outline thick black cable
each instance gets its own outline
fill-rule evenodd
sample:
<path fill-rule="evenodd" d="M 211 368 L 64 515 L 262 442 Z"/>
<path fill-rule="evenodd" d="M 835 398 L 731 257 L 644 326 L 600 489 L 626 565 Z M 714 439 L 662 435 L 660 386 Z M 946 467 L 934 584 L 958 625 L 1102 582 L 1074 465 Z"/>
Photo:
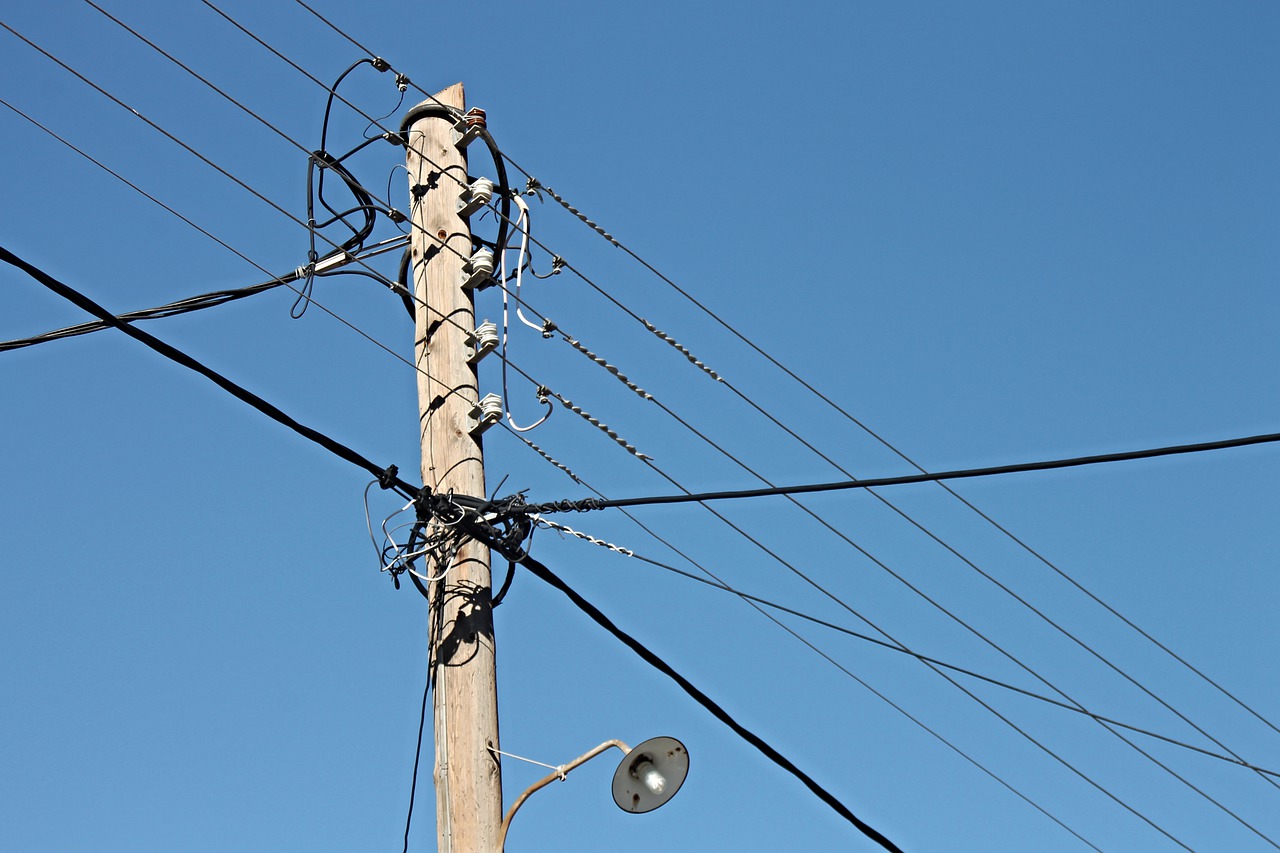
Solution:
<path fill-rule="evenodd" d="M 860 819 L 833 795 L 763 739 L 745 728 L 726 711 L 649 649 L 617 626 L 602 612 L 575 591 L 539 561 L 526 554 L 519 557 L 518 562 L 535 576 L 563 594 L 586 615 L 633 651 L 647 663 L 671 679 L 700 705 L 770 760 L 795 777 L 822 801 L 885 850 L 902 852 L 900 848 L 878 831 Z"/>
<path fill-rule="evenodd" d="M 383 488 L 393 488 L 406 497 L 418 494 L 421 490 L 399 477 L 395 466 L 380 467 L 354 450 L 319 432 L 302 424 L 262 398 L 218 373 L 185 353 L 129 323 L 116 318 L 109 310 L 0 245 L 0 260 L 20 269 L 50 290 L 167 358 L 205 377 L 224 390 L 276 421 L 339 457 L 360 467 L 378 478 Z"/>
<path fill-rule="evenodd" d="M 221 305 L 264 292 L 297 280 L 300 276 L 296 270 L 269 281 L 241 288 L 222 290 L 190 297 L 161 306 L 114 315 L 121 321 L 130 322 L 171 317 Z M 92 321 L 58 329 L 26 338 L 0 342 L 0 352 L 14 350 L 55 340 L 82 335 L 113 328 L 112 324 L 102 321 Z"/>
<path fill-rule="evenodd" d="M 591 510 L 645 505 L 668 504 L 787 495 L 892 486 L 1078 467 L 1112 462 L 1127 461 L 1242 447 L 1261 444 L 1280 442 L 1280 433 L 1269 433 L 1222 440 L 1027 463 L 900 476 L 744 490 L 604 500 L 593 498 L 576 501 L 561 501 L 530 505 L 530 510 L 542 513 Z"/>

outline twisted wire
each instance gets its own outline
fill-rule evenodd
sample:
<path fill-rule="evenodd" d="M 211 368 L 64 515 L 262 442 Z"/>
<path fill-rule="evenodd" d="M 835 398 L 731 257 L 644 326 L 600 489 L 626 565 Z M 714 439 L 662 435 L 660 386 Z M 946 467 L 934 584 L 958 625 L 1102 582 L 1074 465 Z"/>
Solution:
<path fill-rule="evenodd" d="M 530 194 L 538 194 L 544 191 L 564 208 L 583 222 L 616 247 L 623 248 L 621 244 L 610 234 L 563 198 L 552 189 L 530 175 L 527 179 L 527 187 L 526 192 Z"/>
<path fill-rule="evenodd" d="M 634 456 L 645 461 L 651 460 L 652 457 L 641 452 L 612 429 L 590 414 L 558 393 L 552 391 L 551 394 L 568 409 L 576 414 L 605 434 L 621 447 Z"/>
<path fill-rule="evenodd" d="M 620 380 L 626 387 L 645 400 L 653 400 L 653 396 L 640 387 L 627 377 L 621 370 L 590 350 L 578 340 L 562 332 L 563 339 L 576 350 Z"/>

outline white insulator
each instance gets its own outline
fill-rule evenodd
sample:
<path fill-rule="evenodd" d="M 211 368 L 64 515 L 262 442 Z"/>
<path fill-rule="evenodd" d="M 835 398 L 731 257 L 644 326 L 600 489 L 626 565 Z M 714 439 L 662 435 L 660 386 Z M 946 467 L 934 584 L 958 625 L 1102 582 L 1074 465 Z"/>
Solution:
<path fill-rule="evenodd" d="M 486 249 L 480 249 L 473 254 L 470 260 L 465 263 L 463 269 L 464 280 L 462 286 L 466 289 L 472 289 L 482 284 L 491 278 L 494 268 L 494 256 L 492 252 Z"/>
<path fill-rule="evenodd" d="M 490 321 L 485 321 L 467 336 L 466 343 L 473 349 L 468 358 L 469 363 L 476 364 L 485 356 L 496 349 L 500 341 L 500 335 L 496 324 Z"/>
<path fill-rule="evenodd" d="M 501 397 L 496 394 L 491 393 L 480 399 L 471 411 L 470 415 L 474 423 L 470 431 L 473 437 L 478 436 L 490 427 L 501 420 L 503 409 Z"/>
<path fill-rule="evenodd" d="M 460 192 L 458 204 L 458 215 L 464 217 L 468 217 L 486 205 L 492 200 L 494 189 L 493 182 L 486 178 L 478 178 Z"/>

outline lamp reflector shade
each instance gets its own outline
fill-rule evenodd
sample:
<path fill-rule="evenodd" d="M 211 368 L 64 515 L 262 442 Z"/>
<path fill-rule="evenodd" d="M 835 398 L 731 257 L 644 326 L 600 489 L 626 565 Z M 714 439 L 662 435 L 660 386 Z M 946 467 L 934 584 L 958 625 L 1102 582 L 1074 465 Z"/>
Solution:
<path fill-rule="evenodd" d="M 680 788 L 689 770 L 689 755 L 681 741 L 668 737 L 656 737 L 639 744 L 625 756 L 614 775 L 612 789 L 615 802 L 624 811 L 637 814 L 651 811 L 665 804 Z"/>

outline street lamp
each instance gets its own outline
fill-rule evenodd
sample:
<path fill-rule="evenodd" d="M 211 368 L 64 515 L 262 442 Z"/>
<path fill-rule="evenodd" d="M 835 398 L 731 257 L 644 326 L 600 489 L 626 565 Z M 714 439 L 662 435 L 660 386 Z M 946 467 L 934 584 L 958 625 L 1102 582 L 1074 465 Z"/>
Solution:
<path fill-rule="evenodd" d="M 505 840 L 512 820 L 516 812 L 532 794 L 554 781 L 565 779 L 567 773 L 611 748 L 616 748 L 626 754 L 613 775 L 612 790 L 615 803 L 624 811 L 635 814 L 649 812 L 663 805 L 672 798 L 682 785 L 689 768 L 688 752 L 680 741 L 669 737 L 657 737 L 645 741 L 633 749 L 620 740 L 606 741 L 534 783 L 520 795 L 505 815 L 500 831 L 498 847 L 499 853 L 505 849 Z"/>

